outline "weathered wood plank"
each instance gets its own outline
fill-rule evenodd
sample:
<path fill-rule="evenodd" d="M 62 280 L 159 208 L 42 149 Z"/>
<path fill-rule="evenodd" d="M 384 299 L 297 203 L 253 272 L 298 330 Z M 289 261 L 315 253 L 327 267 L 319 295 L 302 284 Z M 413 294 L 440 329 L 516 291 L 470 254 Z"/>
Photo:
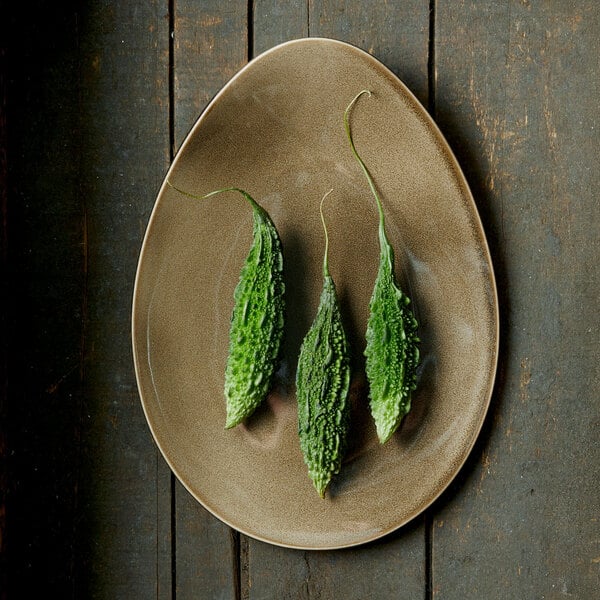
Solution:
<path fill-rule="evenodd" d="M 279 548 L 249 539 L 244 541 L 242 556 L 242 598 L 345 598 L 349 599 L 370 598 L 421 598 L 425 592 L 425 529 L 422 517 L 412 524 L 378 542 L 354 549 L 322 552 L 301 551 Z M 407 2 L 400 5 L 387 5 L 383 1 L 370 3 L 310 1 L 308 20 L 297 4 L 288 6 L 278 2 L 263 1 L 256 4 L 257 17 L 254 24 L 254 48 L 264 50 L 283 41 L 280 26 L 271 27 L 271 19 L 264 15 L 277 15 L 278 22 L 286 22 L 285 33 L 297 37 L 309 35 L 338 38 L 355 44 L 371 52 L 407 82 L 423 102 L 427 101 L 428 6 L 415 2 Z"/>
<path fill-rule="evenodd" d="M 283 42 L 308 36 L 308 0 L 257 0 L 254 2 L 253 21 L 251 46 L 255 56 Z"/>
<path fill-rule="evenodd" d="M 600 565 L 598 500 L 600 486 L 599 401 L 598 299 L 600 290 L 597 267 L 599 255 L 598 222 L 599 157 L 597 143 L 599 77 L 597 69 L 600 33 L 600 10 L 596 2 L 452 2 L 436 0 L 436 111 L 438 120 L 466 170 L 489 235 L 498 278 L 503 318 L 500 376 L 488 425 L 457 485 L 437 506 L 433 532 L 433 590 L 435 598 L 596 598 Z"/>
<path fill-rule="evenodd" d="M 139 598 L 170 597 L 170 545 L 163 542 L 170 534 L 170 518 L 163 518 L 165 505 L 170 506 L 170 476 L 166 471 L 146 425 L 137 390 L 131 357 L 130 317 L 133 282 L 143 233 L 160 183 L 169 162 L 168 89 L 168 23 L 166 2 L 156 0 L 142 3 L 97 1 L 82 3 L 77 25 L 81 38 L 79 49 L 80 88 L 79 179 L 78 197 L 85 213 L 83 246 L 87 292 L 83 316 L 85 321 L 83 391 L 79 408 L 81 419 L 80 451 L 74 597 L 113 598 Z"/>
<path fill-rule="evenodd" d="M 173 72 L 174 90 L 174 141 L 177 148 L 208 102 L 219 90 L 247 61 L 247 19 L 248 11 L 246 2 L 197 2 L 185 0 L 175 3 L 173 47 L 174 51 Z M 239 585 L 238 562 L 239 535 L 210 514 L 177 482 L 175 488 L 175 511 L 176 593 L 179 600 L 202 597 L 224 599 L 237 597 Z"/>
<path fill-rule="evenodd" d="M 309 35 L 315 37 L 331 37 L 354 44 L 367 51 L 380 60 L 404 82 L 426 107 L 428 100 L 428 76 L 429 12 L 429 3 L 416 0 L 409 0 L 401 2 L 387 2 L 383 0 L 368 2 L 337 0 L 310 0 Z"/>
<path fill-rule="evenodd" d="M 174 25 L 174 115 L 175 141 L 181 142 L 205 106 L 220 89 L 247 61 L 248 36 L 247 21 L 248 11 L 246 2 L 219 2 L 207 1 L 200 3 L 186 0 L 175 3 Z"/>
<path fill-rule="evenodd" d="M 3 212 L 8 240 L 8 306 L 8 380 L 3 378 L 2 385 L 7 385 L 2 427 L 6 427 L 9 484 L 6 511 L 6 532 L 1 545 L 6 553 L 6 585 L 3 589 L 7 597 L 32 597 L 41 586 L 60 595 L 71 595 L 73 570 L 74 508 L 76 502 L 82 355 L 82 313 L 84 286 L 83 221 L 77 182 L 78 145 L 72 134 L 78 125 L 77 80 L 77 37 L 75 11 L 71 5 L 52 7 L 42 1 L 27 5 L 3 7 L 1 20 L 5 43 L 7 144 L 5 157 L 8 172 L 7 205 Z"/>
<path fill-rule="evenodd" d="M 410 600 L 423 597 L 425 593 L 425 569 L 424 552 L 425 548 L 423 518 L 419 518 L 401 530 L 379 541 L 357 548 L 333 551 L 304 551 L 281 548 L 248 539 L 247 571 L 243 598 L 266 598 L 290 599 L 307 598 L 342 598 L 351 600 L 396 598 Z"/>

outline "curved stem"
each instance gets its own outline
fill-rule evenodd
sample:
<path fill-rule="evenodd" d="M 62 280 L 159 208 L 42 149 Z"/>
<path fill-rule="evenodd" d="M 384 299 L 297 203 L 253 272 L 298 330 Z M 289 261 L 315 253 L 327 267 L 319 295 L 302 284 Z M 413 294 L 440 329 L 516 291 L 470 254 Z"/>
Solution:
<path fill-rule="evenodd" d="M 320 212 L 321 220 L 323 227 L 325 235 L 325 246 L 323 264 L 323 272 L 324 276 L 328 276 L 329 274 L 328 260 L 329 242 L 328 232 L 325 221 L 323 211 L 323 206 L 324 200 L 333 192 L 333 188 L 325 194 L 321 200 L 320 205 Z"/>
<path fill-rule="evenodd" d="M 356 150 L 352 136 L 349 121 L 349 115 L 354 105 L 362 95 L 367 94 L 371 96 L 370 90 L 365 89 L 358 93 L 350 103 L 344 113 L 344 123 L 347 136 L 354 156 L 361 167 L 366 177 L 372 193 L 376 201 L 379 215 L 379 234 L 382 245 L 387 245 L 387 239 L 385 233 L 385 218 L 381 201 L 373 180 L 365 164 Z"/>
<path fill-rule="evenodd" d="M 243 195 L 245 199 L 249 202 L 254 209 L 263 210 L 259 204 L 244 190 L 240 188 L 234 187 L 229 187 L 216 190 L 204 195 L 199 196 L 190 193 L 175 186 L 167 178 L 166 182 L 169 186 L 178 192 L 184 195 L 193 199 L 200 200 L 206 199 L 214 195 L 219 194 L 225 192 L 234 191 L 239 193 Z"/>

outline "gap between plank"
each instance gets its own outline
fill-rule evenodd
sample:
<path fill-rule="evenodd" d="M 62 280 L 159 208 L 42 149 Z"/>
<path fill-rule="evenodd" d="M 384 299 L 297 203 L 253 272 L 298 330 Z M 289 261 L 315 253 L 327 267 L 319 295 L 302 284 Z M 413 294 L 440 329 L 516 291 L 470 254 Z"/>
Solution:
<path fill-rule="evenodd" d="M 168 117 L 169 121 L 169 153 L 170 163 L 172 162 L 175 154 L 175 86 L 174 63 L 174 38 L 175 18 L 174 14 L 175 10 L 175 0 L 168 0 L 168 33 L 169 37 L 168 44 L 168 85 L 169 113 Z"/>
<path fill-rule="evenodd" d="M 429 24 L 428 47 L 427 77 L 428 79 L 428 110 L 432 118 L 435 119 L 436 109 L 436 87 L 435 38 L 436 0 L 429 0 Z M 431 507 L 425 511 L 424 523 L 425 529 L 425 600 L 433 600 L 433 519 Z"/>
<path fill-rule="evenodd" d="M 433 533 L 432 529 L 433 525 L 433 520 L 429 508 L 425 513 L 424 525 L 425 527 L 425 595 L 424 593 L 425 600 L 432 600 L 433 596 L 432 560 L 432 539 Z"/>
<path fill-rule="evenodd" d="M 247 60 L 250 61 L 254 56 L 254 0 L 248 0 L 247 7 Z"/>
<path fill-rule="evenodd" d="M 170 506 L 171 512 L 171 521 L 170 525 L 171 537 L 171 595 L 172 600 L 176 599 L 177 588 L 176 567 L 176 483 L 175 476 L 171 471 L 170 476 L 170 488 L 171 502 Z"/>
<path fill-rule="evenodd" d="M 435 118 L 436 73 L 435 72 L 435 24 L 436 4 L 435 0 L 429 0 L 429 28 L 428 51 L 427 76 L 428 80 L 428 110 L 431 116 Z"/>
<path fill-rule="evenodd" d="M 435 0 L 429 0 L 429 41 L 427 47 L 427 107 L 432 118 L 435 119 L 435 90 L 436 81 L 435 70 L 436 66 L 435 61 Z M 431 507 L 425 511 L 425 600 L 433 600 L 433 520 L 432 511 Z"/>
<path fill-rule="evenodd" d="M 240 533 L 230 527 L 230 537 L 232 560 L 233 582 L 233 587 L 235 596 L 235 600 L 242 600 L 241 565 L 241 554 Z"/>
<path fill-rule="evenodd" d="M 168 113 L 169 145 L 169 166 L 172 162 L 175 155 L 175 87 L 174 64 L 174 40 L 175 18 L 175 0 L 168 0 L 168 94 L 169 102 Z M 171 594 L 171 599 L 176 600 L 177 588 L 176 563 L 176 482 L 174 473 L 171 470 L 170 475 L 170 544 Z"/>

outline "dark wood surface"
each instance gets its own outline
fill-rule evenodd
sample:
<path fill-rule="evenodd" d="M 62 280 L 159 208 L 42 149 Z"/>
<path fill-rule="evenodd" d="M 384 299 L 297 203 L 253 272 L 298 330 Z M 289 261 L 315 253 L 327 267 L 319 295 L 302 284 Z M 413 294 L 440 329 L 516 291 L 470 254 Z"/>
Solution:
<path fill-rule="evenodd" d="M 600 172 L 598 129 L 600 6 L 593 0 L 530 2 L 526 0 L 336 1 L 331 0 L 75 1 L 39 2 L 0 5 L 0 181 L 2 273 L 2 346 L 0 350 L 0 598 L 28 598 L 39 592 L 70 598 L 258 598 L 430 599 L 579 598 L 600 598 L 600 388 L 598 243 Z M 442 128 L 468 178 L 488 236 L 498 284 L 501 313 L 501 349 L 497 381 L 488 418 L 469 459 L 449 489 L 421 517 L 378 542 L 343 551 L 307 552 L 274 547 L 236 533 L 206 512 L 174 478 L 151 438 L 137 393 L 130 348 L 130 310 L 137 255 L 158 188 L 176 150 L 208 101 L 251 57 L 285 40 L 308 36 L 334 37 L 356 44 L 386 63 L 415 93 Z"/>

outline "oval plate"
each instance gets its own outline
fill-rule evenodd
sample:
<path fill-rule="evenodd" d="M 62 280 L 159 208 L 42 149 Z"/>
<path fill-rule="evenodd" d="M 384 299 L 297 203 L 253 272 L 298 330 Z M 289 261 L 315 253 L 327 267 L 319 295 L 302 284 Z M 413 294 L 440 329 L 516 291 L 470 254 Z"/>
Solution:
<path fill-rule="evenodd" d="M 250 208 L 238 194 L 225 194 L 203 201 L 191 200 L 163 184 L 150 219 L 138 267 L 133 306 L 133 344 L 136 373 L 143 407 L 154 438 L 174 473 L 197 500 L 221 520 L 249 536 L 278 545 L 307 549 L 331 549 L 361 544 L 391 532 L 419 514 L 448 486 L 468 456 L 482 425 L 489 403 L 496 370 L 498 342 L 498 313 L 495 283 L 485 236 L 468 185 L 447 143 L 426 111 L 395 75 L 364 51 L 339 41 L 311 38 L 286 43 L 259 56 L 238 73 L 208 105 L 183 144 L 167 176 L 174 185 L 196 195 L 232 185 L 245 189 L 270 212 L 284 244 L 287 310 L 286 333 L 281 364 L 268 400 L 246 424 L 226 432 L 223 381 L 234 288 L 251 241 L 252 217 Z M 353 352 L 351 448 L 324 501 L 314 490 L 298 447 L 294 378 L 299 346 L 315 314 L 322 282 L 323 235 L 319 217 L 319 199 L 333 187 L 325 207 L 330 239 L 330 267 L 339 291 Z M 369 412 L 362 354 L 369 300 L 378 264 L 377 211 L 365 180 L 349 149 L 341 116 L 351 99 L 365 87 L 374 93 L 356 103 L 351 119 L 355 142 L 380 191 L 386 212 L 388 236 L 396 251 L 398 280 L 411 295 L 420 324 L 422 362 L 412 410 L 388 444 L 379 445 Z"/>

